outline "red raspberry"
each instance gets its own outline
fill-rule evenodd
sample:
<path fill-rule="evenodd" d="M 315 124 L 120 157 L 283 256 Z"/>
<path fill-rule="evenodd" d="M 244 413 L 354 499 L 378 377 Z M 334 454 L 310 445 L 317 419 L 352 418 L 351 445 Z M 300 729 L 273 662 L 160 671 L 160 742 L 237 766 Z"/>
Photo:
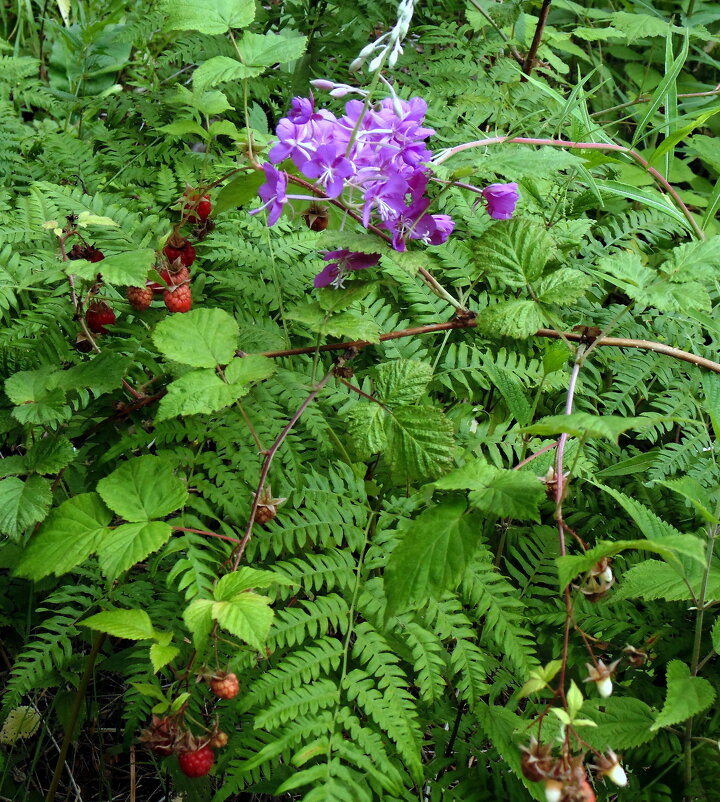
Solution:
<path fill-rule="evenodd" d="M 180 768 L 188 777 L 195 778 L 207 775 L 211 770 L 214 760 L 214 755 L 213 751 L 208 745 L 195 751 L 181 752 L 178 757 Z"/>
<path fill-rule="evenodd" d="M 198 199 L 197 193 L 185 193 L 185 196 L 188 200 L 184 208 L 187 220 L 191 222 L 204 221 L 208 218 L 212 210 L 212 206 L 210 200 L 210 196 L 205 194 L 194 209 L 192 208 Z"/>
<path fill-rule="evenodd" d="M 196 253 L 194 247 L 186 240 L 181 240 L 179 244 L 171 244 L 170 242 L 165 246 L 164 251 L 165 255 L 171 263 L 179 258 L 183 266 L 190 267 L 196 259 Z"/>
<path fill-rule="evenodd" d="M 224 699 L 232 699 L 236 697 L 239 691 L 239 682 L 237 677 L 233 672 L 212 677 L 210 681 L 210 687 L 217 697 Z"/>
<path fill-rule="evenodd" d="M 103 252 L 98 249 L 94 246 L 75 244 L 68 254 L 68 260 L 76 260 L 83 259 L 93 263 L 99 262 L 105 258 Z"/>
<path fill-rule="evenodd" d="M 166 306 L 171 312 L 177 312 L 184 313 L 190 311 L 192 307 L 192 297 L 190 288 L 186 283 L 172 289 L 166 289 L 163 294 L 163 298 Z"/>
<path fill-rule="evenodd" d="M 158 271 L 162 279 L 168 285 L 176 286 L 188 282 L 190 277 L 190 273 L 187 267 L 182 266 L 177 270 L 173 269 L 181 263 L 175 262 L 168 270 L 162 269 Z"/>
<path fill-rule="evenodd" d="M 114 324 L 116 320 L 116 316 L 112 309 L 104 302 L 100 301 L 93 301 L 90 305 L 86 313 L 86 321 L 89 329 L 94 333 L 107 334 L 106 326 Z"/>
<path fill-rule="evenodd" d="M 129 287 L 127 293 L 128 301 L 133 308 L 138 311 L 142 311 L 149 308 L 153 299 L 153 288 L 147 287 Z"/>

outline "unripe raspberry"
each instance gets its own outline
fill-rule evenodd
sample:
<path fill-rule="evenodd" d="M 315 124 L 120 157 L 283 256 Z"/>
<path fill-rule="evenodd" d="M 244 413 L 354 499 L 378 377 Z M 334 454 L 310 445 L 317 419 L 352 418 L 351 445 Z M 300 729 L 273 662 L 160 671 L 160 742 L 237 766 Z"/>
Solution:
<path fill-rule="evenodd" d="M 222 748 L 226 746 L 229 740 L 228 736 L 225 732 L 219 731 L 211 738 L 209 745 L 214 748 Z"/>
<path fill-rule="evenodd" d="M 546 779 L 544 783 L 545 789 L 545 797 L 547 802 L 561 802 L 564 790 L 564 783 L 558 780 L 550 779 Z"/>
<path fill-rule="evenodd" d="M 163 298 L 166 306 L 171 312 L 185 313 L 190 311 L 192 307 L 192 297 L 190 288 L 186 283 L 177 287 L 170 289 L 166 289 L 163 294 Z"/>
<path fill-rule="evenodd" d="M 239 691 L 239 682 L 237 676 L 232 672 L 212 677 L 210 681 L 210 687 L 217 697 L 224 699 L 232 699 L 236 697 Z"/>
<path fill-rule="evenodd" d="M 196 259 L 196 253 L 194 247 L 185 239 L 172 239 L 165 245 L 164 252 L 167 258 L 171 263 L 178 259 L 186 267 L 190 267 Z"/>
<path fill-rule="evenodd" d="M 153 299 L 153 288 L 147 287 L 129 287 L 127 293 L 128 301 L 133 308 L 138 311 L 142 311 L 149 308 Z"/>

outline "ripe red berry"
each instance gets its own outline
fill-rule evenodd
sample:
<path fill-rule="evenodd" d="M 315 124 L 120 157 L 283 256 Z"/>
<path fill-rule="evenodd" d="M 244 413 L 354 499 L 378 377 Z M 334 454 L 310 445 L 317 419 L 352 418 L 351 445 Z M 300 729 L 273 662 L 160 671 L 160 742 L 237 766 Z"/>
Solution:
<path fill-rule="evenodd" d="M 190 273 L 187 267 L 182 266 L 177 270 L 173 269 L 180 263 L 176 262 L 170 266 L 169 270 L 161 269 L 158 271 L 164 282 L 168 285 L 176 286 L 188 282 L 190 277 Z"/>
<path fill-rule="evenodd" d="M 237 676 L 233 673 L 229 673 L 213 677 L 210 681 L 210 686 L 213 692 L 218 697 L 222 699 L 232 699 L 236 697 L 239 691 L 239 682 Z"/>
<path fill-rule="evenodd" d="M 192 208 L 198 199 L 198 194 L 190 192 L 185 194 L 188 201 L 184 208 L 187 220 L 191 222 L 204 221 L 208 218 L 212 210 L 212 206 L 210 200 L 210 196 L 205 194 L 194 209 Z"/>
<path fill-rule="evenodd" d="M 138 311 L 142 311 L 149 308 L 153 299 L 153 288 L 147 287 L 129 287 L 127 293 L 128 301 L 133 308 Z"/>
<path fill-rule="evenodd" d="M 180 258 L 181 263 L 186 267 L 190 267 L 196 259 L 196 253 L 194 247 L 186 240 L 182 240 L 180 244 L 174 245 L 169 243 L 164 247 L 164 252 L 166 256 L 171 263 Z"/>
<path fill-rule="evenodd" d="M 214 754 L 212 749 L 208 745 L 197 750 L 180 753 L 178 757 L 180 768 L 188 777 L 195 778 L 207 775 L 211 769 L 214 761 Z"/>
<path fill-rule="evenodd" d="M 89 330 L 95 333 L 106 334 L 107 332 L 106 326 L 114 324 L 116 320 L 116 316 L 112 309 L 104 302 L 100 301 L 93 301 L 88 308 L 86 315 L 86 320 Z"/>
<path fill-rule="evenodd" d="M 163 298 L 166 306 L 171 312 L 177 312 L 184 313 L 190 311 L 192 307 L 192 297 L 190 288 L 187 284 L 183 284 L 172 289 L 166 289 L 163 294 Z"/>

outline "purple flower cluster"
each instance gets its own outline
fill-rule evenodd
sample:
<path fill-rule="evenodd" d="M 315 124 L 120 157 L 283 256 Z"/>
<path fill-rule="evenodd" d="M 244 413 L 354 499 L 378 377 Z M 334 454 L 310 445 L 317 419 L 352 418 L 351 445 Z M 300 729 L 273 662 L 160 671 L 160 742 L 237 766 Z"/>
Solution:
<path fill-rule="evenodd" d="M 433 155 L 424 142 L 435 132 L 423 124 L 428 104 L 418 96 L 405 101 L 395 97 L 387 98 L 368 108 L 359 100 L 347 101 L 344 115 L 339 118 L 327 109 L 316 109 L 312 95 L 308 98 L 294 97 L 287 116 L 279 121 L 276 131 L 278 141 L 271 149 L 263 169 L 266 179 L 258 193 L 263 203 L 252 214 L 268 209 L 268 226 L 276 223 L 289 199 L 313 200 L 311 196 L 287 194 L 288 176 L 275 166 L 288 159 L 331 200 L 343 195 L 342 204 L 355 212 L 366 228 L 372 225 L 386 230 L 396 251 L 405 251 L 407 239 L 420 240 L 427 245 L 440 245 L 447 240 L 455 226 L 450 215 L 428 213 L 431 200 L 425 196 L 430 175 L 427 165 Z M 323 257 L 331 263 L 315 278 L 315 287 L 342 286 L 344 273 L 376 265 L 380 257 L 341 250 L 328 252 Z M 470 187 L 483 196 L 491 218 L 502 220 L 512 217 L 518 197 L 517 184 L 493 184 L 482 190 Z"/>
<path fill-rule="evenodd" d="M 424 142 L 435 131 L 422 125 L 427 108 L 425 101 L 417 97 L 407 101 L 396 98 L 382 100 L 377 106 L 366 109 L 360 100 L 351 100 L 346 104 L 345 115 L 339 118 L 326 109 L 316 110 L 312 96 L 308 98 L 294 98 L 288 116 L 280 120 L 276 131 L 279 141 L 269 152 L 270 164 L 265 164 L 266 183 L 260 189 L 263 207 L 269 209 L 269 225 L 277 220 L 287 198 L 285 177 L 274 165 L 290 158 L 298 169 L 330 198 L 336 198 L 345 190 L 348 205 L 356 206 L 366 227 L 372 222 L 391 233 L 393 248 L 402 251 L 408 238 L 435 245 L 445 242 L 455 225 L 448 215 L 427 213 L 431 201 L 425 196 L 428 180 L 426 164 L 433 155 Z"/>

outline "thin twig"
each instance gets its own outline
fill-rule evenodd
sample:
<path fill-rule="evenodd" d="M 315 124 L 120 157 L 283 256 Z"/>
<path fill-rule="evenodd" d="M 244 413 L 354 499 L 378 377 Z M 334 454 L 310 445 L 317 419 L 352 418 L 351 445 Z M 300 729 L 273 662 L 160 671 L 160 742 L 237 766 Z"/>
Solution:
<path fill-rule="evenodd" d="M 355 355 L 355 349 L 349 348 L 344 356 L 339 359 L 337 363 L 318 383 L 303 402 L 267 452 L 262 467 L 260 477 L 254 497 L 245 534 L 243 538 L 233 553 L 233 572 L 237 569 L 252 534 L 256 514 L 271 464 L 275 455 L 290 432 L 307 408 L 315 399 L 334 374 L 336 367 L 341 366 Z"/>
<path fill-rule="evenodd" d="M 523 71 L 524 75 L 522 80 L 526 80 L 526 76 L 529 76 L 533 68 L 538 49 L 541 43 L 543 32 L 546 24 L 549 11 L 552 0 L 544 0 L 541 9 L 531 45 L 526 57 L 523 67 Z"/>
<path fill-rule="evenodd" d="M 523 460 L 513 467 L 513 470 L 519 470 L 527 464 L 548 451 L 557 447 L 560 441 L 556 441 L 545 446 L 536 452 L 532 454 Z"/>

